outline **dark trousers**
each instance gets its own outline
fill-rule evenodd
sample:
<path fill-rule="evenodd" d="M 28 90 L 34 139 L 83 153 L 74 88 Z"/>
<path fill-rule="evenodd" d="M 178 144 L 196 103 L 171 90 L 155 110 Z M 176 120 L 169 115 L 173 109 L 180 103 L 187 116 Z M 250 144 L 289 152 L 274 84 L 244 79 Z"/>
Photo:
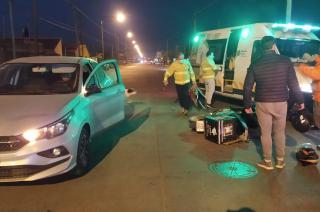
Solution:
<path fill-rule="evenodd" d="M 191 106 L 191 100 L 189 95 L 190 83 L 186 83 L 188 84 L 181 85 L 175 84 L 177 93 L 178 99 L 180 106 L 187 110 L 189 110 Z"/>

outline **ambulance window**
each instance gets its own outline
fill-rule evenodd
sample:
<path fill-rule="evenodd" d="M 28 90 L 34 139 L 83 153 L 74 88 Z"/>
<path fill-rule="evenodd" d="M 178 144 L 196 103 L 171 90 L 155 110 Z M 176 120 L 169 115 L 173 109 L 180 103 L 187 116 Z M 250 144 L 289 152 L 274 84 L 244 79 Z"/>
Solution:
<path fill-rule="evenodd" d="M 215 63 L 218 64 L 223 64 L 224 54 L 226 46 L 227 39 L 219 39 L 217 40 L 207 40 L 209 50 L 214 51 L 215 59 Z"/>
<path fill-rule="evenodd" d="M 236 67 L 235 64 L 237 53 L 239 51 L 237 51 L 240 38 L 242 31 L 242 29 L 238 29 L 236 30 L 232 30 L 230 35 L 229 37 L 227 50 L 225 62 L 225 80 L 226 79 L 234 80 L 234 72 Z M 226 74 L 227 72 L 230 74 Z"/>
<path fill-rule="evenodd" d="M 262 52 L 261 45 L 261 41 L 259 40 L 255 40 L 257 41 L 254 41 L 252 52 L 251 59 L 251 63 L 254 63 L 260 56 L 261 58 Z"/>

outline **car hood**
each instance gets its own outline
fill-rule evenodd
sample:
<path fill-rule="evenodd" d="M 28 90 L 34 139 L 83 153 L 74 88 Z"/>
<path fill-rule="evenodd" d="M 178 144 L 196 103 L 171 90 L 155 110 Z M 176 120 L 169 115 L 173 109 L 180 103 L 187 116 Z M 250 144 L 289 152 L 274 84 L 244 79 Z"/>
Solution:
<path fill-rule="evenodd" d="M 8 96 L 0 95 L 0 136 L 5 136 L 20 135 L 25 131 L 31 129 L 42 127 L 56 121 L 61 118 L 74 108 L 78 104 L 80 100 L 80 96 L 76 94 L 64 94 L 62 95 L 30 95 Z"/>

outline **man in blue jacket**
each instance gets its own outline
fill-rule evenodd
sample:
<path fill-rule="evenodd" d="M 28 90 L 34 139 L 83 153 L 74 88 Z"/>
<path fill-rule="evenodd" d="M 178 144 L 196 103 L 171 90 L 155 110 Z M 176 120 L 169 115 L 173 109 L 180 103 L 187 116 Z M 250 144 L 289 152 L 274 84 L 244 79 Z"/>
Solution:
<path fill-rule="evenodd" d="M 246 113 L 252 113 L 252 98 L 253 94 L 252 90 L 255 82 L 256 86 L 255 93 L 256 111 L 259 124 L 261 128 L 261 140 L 263 152 L 263 160 L 256 165 L 267 170 L 273 170 L 274 168 L 272 162 L 272 133 L 274 136 L 274 140 L 276 148 L 276 168 L 283 168 L 285 165 L 285 135 L 287 108 L 287 101 L 289 97 L 289 89 L 292 93 L 296 103 L 300 105 L 300 109 L 304 109 L 303 96 L 299 86 L 293 65 L 289 58 L 276 53 L 275 39 L 271 36 L 265 36 L 261 41 L 263 51 L 263 55 L 250 65 L 246 77 L 244 85 L 244 105 Z"/>

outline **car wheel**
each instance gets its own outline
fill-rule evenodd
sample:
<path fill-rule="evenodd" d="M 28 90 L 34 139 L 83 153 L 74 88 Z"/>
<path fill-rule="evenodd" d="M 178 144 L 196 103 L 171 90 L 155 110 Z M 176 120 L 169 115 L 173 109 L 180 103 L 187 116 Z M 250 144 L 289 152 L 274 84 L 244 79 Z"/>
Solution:
<path fill-rule="evenodd" d="M 80 135 L 78 144 L 77 153 L 76 166 L 74 170 L 74 175 L 78 176 L 82 176 L 84 174 L 88 171 L 89 159 L 89 147 L 90 137 L 90 133 L 88 128 L 84 127 L 81 132 Z"/>

